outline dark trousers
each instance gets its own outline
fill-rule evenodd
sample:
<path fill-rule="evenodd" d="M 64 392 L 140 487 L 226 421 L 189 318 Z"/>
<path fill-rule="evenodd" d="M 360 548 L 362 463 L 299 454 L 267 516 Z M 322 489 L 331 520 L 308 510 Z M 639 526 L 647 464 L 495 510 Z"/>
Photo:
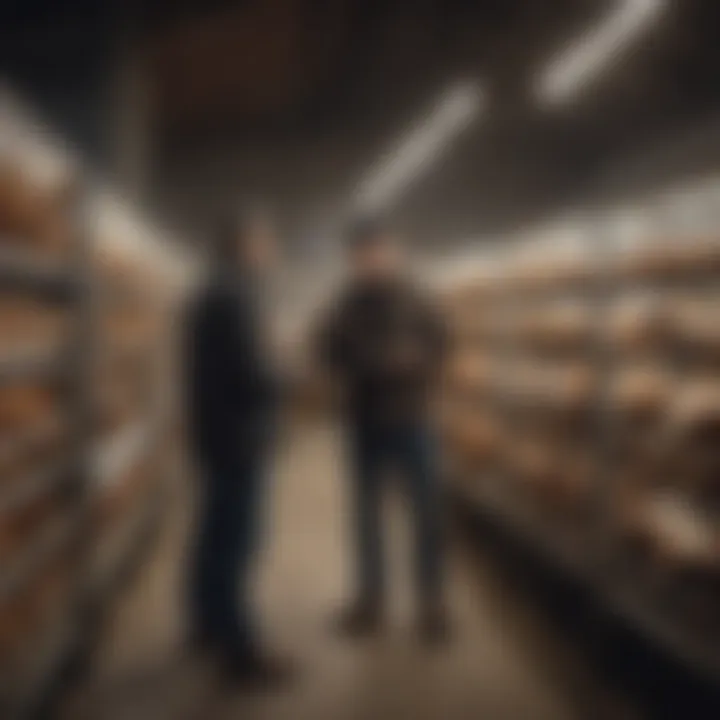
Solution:
<path fill-rule="evenodd" d="M 234 652 L 252 654 L 257 648 L 257 632 L 251 597 L 254 566 L 261 544 L 264 487 L 266 483 L 266 449 L 263 443 L 248 443 L 247 446 L 228 449 L 217 449 L 204 453 L 204 476 L 201 494 L 199 526 L 194 569 L 191 582 L 191 613 L 195 631 L 201 636 L 225 646 Z"/>
<path fill-rule="evenodd" d="M 413 520 L 415 537 L 415 573 L 418 598 L 423 607 L 440 603 L 442 591 L 442 554 L 440 492 L 436 456 L 435 438 L 429 426 L 419 423 L 395 426 L 386 426 L 371 422 L 355 422 L 352 431 L 352 445 L 355 533 L 357 552 L 359 591 L 361 600 L 372 603 L 382 603 L 384 591 L 384 571 L 381 523 L 381 509 L 387 469 L 392 469 L 400 472 Z"/>

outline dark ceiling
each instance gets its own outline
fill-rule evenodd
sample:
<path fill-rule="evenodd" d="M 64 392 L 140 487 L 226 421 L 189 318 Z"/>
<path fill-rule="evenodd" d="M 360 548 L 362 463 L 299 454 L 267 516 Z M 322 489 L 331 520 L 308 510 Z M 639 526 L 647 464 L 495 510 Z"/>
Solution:
<path fill-rule="evenodd" d="M 343 208 L 356 182 L 451 81 L 480 78 L 488 90 L 490 109 L 399 202 L 395 212 L 421 240 L 449 242 L 507 228 L 600 193 L 612 195 L 614 180 L 611 170 L 652 154 L 698 127 L 707 128 L 720 109 L 720 4 L 713 0 L 670 2 L 661 20 L 569 108 L 541 109 L 530 95 L 534 74 L 552 55 L 603 16 L 614 0 L 159 0 L 110 6 L 90 0 L 68 0 L 64 3 L 26 1 L 11 7 L 4 50 L 21 45 L 31 54 L 36 74 L 52 76 L 63 60 L 77 69 L 99 43 L 119 54 L 132 47 L 151 88 L 152 144 L 150 198 L 183 228 L 203 229 L 208 218 L 239 195 L 263 196 L 275 206 L 290 233 L 301 241 L 312 236 Z M 719 166 L 720 148 L 697 142 L 686 156 L 675 157 L 672 173 Z M 636 172 L 635 185 L 617 177 L 617 192 L 629 193 L 668 179 L 658 160 L 652 172 Z M 95 43 L 68 42 L 72 29 L 93 26 Z M 36 37 L 56 40 L 37 49 Z M 113 68 L 112 56 L 102 68 Z"/>

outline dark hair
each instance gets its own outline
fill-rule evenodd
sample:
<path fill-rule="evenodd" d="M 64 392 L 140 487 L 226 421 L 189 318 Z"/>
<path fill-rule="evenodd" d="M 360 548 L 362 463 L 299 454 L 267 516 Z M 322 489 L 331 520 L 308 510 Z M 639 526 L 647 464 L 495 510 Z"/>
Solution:
<path fill-rule="evenodd" d="M 377 215 L 372 216 L 366 216 L 354 219 L 349 225 L 345 233 L 347 247 L 350 253 L 355 253 L 360 252 L 366 249 L 382 243 L 387 235 L 393 233 L 395 229 L 386 217 Z"/>

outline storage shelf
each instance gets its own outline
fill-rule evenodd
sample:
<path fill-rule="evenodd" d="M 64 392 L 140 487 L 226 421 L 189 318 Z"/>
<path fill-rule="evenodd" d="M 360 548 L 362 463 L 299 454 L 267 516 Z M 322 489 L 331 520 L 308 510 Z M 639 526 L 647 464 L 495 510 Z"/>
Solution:
<path fill-rule="evenodd" d="M 73 536 L 75 528 L 74 518 L 69 518 L 64 517 L 51 524 L 42 531 L 39 536 L 30 546 L 13 559 L 9 567 L 4 569 L 0 578 L 0 603 L 4 602 L 21 592 L 33 578 L 47 566 L 67 545 Z"/>
<path fill-rule="evenodd" d="M 0 466 L 19 456 L 32 451 L 38 446 L 47 441 L 52 441 L 61 434 L 57 419 L 46 419 L 23 431 L 11 435 L 0 440 Z"/>
<path fill-rule="evenodd" d="M 653 277 L 621 278 L 611 282 L 611 288 L 615 293 L 615 297 L 619 298 L 630 293 L 653 291 L 663 292 L 692 291 L 702 295 L 716 293 L 720 290 L 720 282 L 717 274 L 703 274 L 696 276 L 688 273 L 674 277 Z"/>
<path fill-rule="evenodd" d="M 530 301 L 552 302 L 583 297 L 588 299 L 599 298 L 610 293 L 617 298 L 629 292 L 696 290 L 701 293 L 717 292 L 720 287 L 717 272 L 705 272 L 697 274 L 688 271 L 674 275 L 625 275 L 617 270 L 615 275 L 609 272 L 581 280 L 561 281 L 550 284 L 524 287 L 502 286 L 486 295 L 487 304 L 500 304 L 504 306 L 523 305 Z"/>
<path fill-rule="evenodd" d="M 28 478 L 20 482 L 15 482 L 0 494 L 0 518 L 14 513 L 46 495 L 58 489 L 60 485 L 69 481 L 72 470 L 71 463 L 66 461 L 55 468 L 44 469 L 33 474 Z"/>
<path fill-rule="evenodd" d="M 57 353 L 34 353 L 24 352 L 22 353 L 13 353 L 0 355 L 0 387 L 28 380 L 39 380 L 59 378 L 67 375 L 70 371 L 70 364 L 65 357 Z"/>
<path fill-rule="evenodd" d="M 62 301 L 71 299 L 78 294 L 81 284 L 78 278 L 69 271 L 45 260 L 34 257 L 25 253 L 5 248 L 0 250 L 0 290 L 36 294 L 51 300 Z M 0 247 L 1 249 L 4 241 L 0 237 Z"/>
<path fill-rule="evenodd" d="M 580 296 L 589 298 L 603 294 L 607 291 L 609 284 L 614 281 L 602 276 L 594 276 L 589 278 L 564 281 L 562 285 L 555 283 L 551 284 L 529 285 L 525 287 L 518 287 L 508 286 L 489 293 L 487 299 L 489 304 L 497 303 L 505 306 L 520 305 L 525 304 L 529 301 L 561 301 L 567 299 L 576 299 Z"/>
<path fill-rule="evenodd" d="M 720 683 L 720 644 L 706 639 L 705 643 L 699 638 L 693 638 L 669 618 L 646 602 L 634 587 L 621 584 L 615 587 L 605 586 L 603 597 L 610 612 L 626 622 L 650 641 L 666 648 L 669 653 L 713 682 Z"/>
<path fill-rule="evenodd" d="M 709 639 L 705 642 L 687 632 L 672 618 L 662 613 L 644 600 L 637 588 L 614 577 L 603 575 L 589 555 L 585 557 L 565 546 L 547 530 L 532 522 L 507 501 L 502 500 L 499 494 L 487 492 L 480 483 L 470 484 L 467 480 L 455 482 L 456 495 L 468 504 L 470 508 L 492 518 L 521 541 L 528 548 L 568 576 L 583 583 L 593 594 L 594 599 L 611 615 L 619 619 L 650 642 L 660 647 L 700 675 L 715 683 L 720 683 L 720 646 Z"/>
<path fill-rule="evenodd" d="M 582 556 L 577 549 L 577 545 L 571 547 L 565 544 L 562 537 L 552 534 L 527 513 L 521 512 L 517 505 L 508 501 L 501 493 L 489 490 L 490 484 L 486 482 L 472 483 L 466 480 L 458 484 L 458 494 L 474 508 L 490 513 L 504 525 L 535 548 L 543 556 L 552 563 L 560 566 L 578 579 L 588 580 L 588 570 Z"/>
<path fill-rule="evenodd" d="M 52 393 L 52 405 L 30 427 L 19 417 L 22 427 L 9 429 L 0 440 L 0 523 L 28 520 L 19 549 L 11 548 L 0 572 L 0 600 L 28 598 L 31 614 L 18 630 L 17 647 L 6 648 L 17 655 L 0 681 L 0 717 L 14 718 L 34 717 L 37 709 L 48 701 L 78 652 L 88 650 L 95 628 L 97 610 L 110 599 L 93 593 L 99 571 L 94 565 L 98 552 L 103 558 L 104 576 L 113 576 L 162 508 L 126 507 L 107 537 L 93 514 L 100 493 L 120 481 L 157 441 L 164 417 L 125 428 L 98 449 L 97 434 L 99 402 L 107 377 L 97 373 L 106 344 L 109 350 L 115 338 L 113 318 L 104 314 L 105 303 L 141 317 L 155 304 L 156 289 L 139 266 L 156 261 L 126 249 L 122 233 L 140 233 L 149 238 L 156 233 L 109 190 L 97 190 L 97 184 L 71 157 L 66 164 L 61 151 L 58 168 L 69 180 L 67 195 L 59 196 L 68 225 L 67 251 L 61 254 L 38 246 L 17 233 L 0 232 L 0 295 L 8 300 L 8 317 L 22 330 L 22 312 L 61 314 L 26 330 L 41 336 L 44 344 L 0 349 L 0 393 L 8 395 L 9 410 L 34 405 L 35 397 L 22 397 L 26 389 L 40 390 L 43 404 L 46 389 Z M 25 122 L 25 109 L 15 116 L 14 101 L 7 92 L 0 115 L 9 128 Z M 135 349 L 121 353 L 116 363 L 133 372 Z M 152 358 L 162 338 L 147 337 L 145 351 Z M 147 399 L 151 401 L 165 383 L 149 381 Z M 50 598 L 40 594 L 56 589 L 56 580 L 63 598 Z M 13 623 L 15 608 L 8 604 L 4 622 Z M 25 175 L 23 150 L 14 160 Z M 107 218 L 121 235 L 105 232 Z M 38 148 L 45 153 L 47 137 L 44 132 Z M 90 215 L 99 219 L 90 228 L 84 220 Z M 50 469 L 34 470 L 41 463 Z M 111 368 L 110 381 L 118 373 Z M 49 343 L 58 334 L 58 343 Z"/>
<path fill-rule="evenodd" d="M 542 503 L 528 503 L 526 508 L 514 495 L 494 491 L 494 486 L 467 472 L 461 473 L 453 491 L 474 510 L 506 529 L 551 566 L 590 590 L 608 613 L 622 619 L 625 624 L 701 675 L 720 683 L 720 636 L 704 637 L 691 620 L 664 605 L 674 599 L 644 585 L 649 580 L 639 572 L 625 578 L 616 572 L 622 553 L 613 526 L 613 509 L 619 482 L 626 481 L 616 443 L 623 431 L 614 421 L 620 417 L 608 403 L 611 389 L 621 366 L 650 363 L 667 371 L 674 383 L 685 377 L 713 373 L 716 378 L 719 366 L 712 340 L 702 343 L 686 339 L 677 316 L 659 317 L 668 324 L 668 335 L 659 341 L 635 348 L 613 335 L 612 312 L 636 296 L 658 301 L 661 311 L 681 296 L 704 303 L 720 297 L 720 268 L 716 261 L 720 253 L 708 254 L 709 263 L 688 262 L 690 256 L 677 255 L 678 268 L 670 265 L 641 266 L 642 257 L 633 251 L 622 256 L 620 247 L 597 243 L 588 246 L 582 282 L 575 276 L 562 277 L 562 265 L 554 278 L 523 279 L 519 273 L 498 277 L 490 286 L 479 277 L 477 297 L 464 300 L 474 290 L 468 285 L 456 299 L 457 336 L 479 362 L 507 363 L 518 357 L 560 365 L 567 357 L 591 363 L 599 381 L 589 408 L 593 421 L 582 441 L 596 472 L 592 485 L 593 505 L 587 528 L 580 527 L 582 520 L 566 517 L 577 525 L 575 536 L 543 519 Z M 533 339 L 540 328 L 530 326 L 524 335 L 522 323 L 514 335 L 503 325 L 488 324 L 487 319 L 505 311 L 553 311 L 554 302 L 571 301 L 586 308 L 584 343 L 537 344 Z M 489 406 L 498 416 L 498 424 L 506 422 L 520 434 L 526 414 L 510 395 L 485 384 L 478 396 L 478 409 Z M 456 401 L 460 416 L 473 406 L 462 398 Z M 560 426 L 559 430 L 570 439 L 574 429 Z M 555 403 L 542 403 L 544 413 Z M 460 394 L 450 394 L 451 403 Z M 703 599 L 712 603 L 713 594 Z M 467 398 L 475 393 L 468 387 Z M 697 251 L 708 252 L 710 245 Z M 496 486 L 501 491 L 513 488 Z"/>

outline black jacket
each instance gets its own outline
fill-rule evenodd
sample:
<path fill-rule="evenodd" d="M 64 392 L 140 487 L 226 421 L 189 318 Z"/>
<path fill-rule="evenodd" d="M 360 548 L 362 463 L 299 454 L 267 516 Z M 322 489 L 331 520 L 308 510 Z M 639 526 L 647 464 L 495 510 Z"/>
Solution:
<path fill-rule="evenodd" d="M 232 282 L 218 280 L 208 284 L 193 301 L 189 309 L 187 325 L 187 353 L 189 420 L 191 438 L 200 454 L 223 451 L 252 442 L 268 421 L 276 402 L 277 384 L 265 348 L 262 320 L 250 288 L 240 280 Z"/>
<path fill-rule="evenodd" d="M 325 363 L 344 381 L 350 411 L 357 420 L 370 422 L 399 421 L 403 422 L 423 418 L 427 410 L 428 401 L 446 351 L 447 337 L 446 330 L 437 310 L 418 289 L 401 280 L 391 282 L 354 284 L 344 293 L 321 332 L 321 353 Z"/>

